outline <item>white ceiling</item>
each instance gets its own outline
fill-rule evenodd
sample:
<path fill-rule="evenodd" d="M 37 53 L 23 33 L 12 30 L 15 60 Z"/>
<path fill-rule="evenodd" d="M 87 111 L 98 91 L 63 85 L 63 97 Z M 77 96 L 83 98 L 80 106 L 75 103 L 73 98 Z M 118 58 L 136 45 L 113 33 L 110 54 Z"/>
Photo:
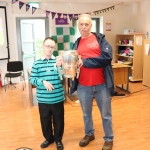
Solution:
<path fill-rule="evenodd" d="M 76 3 L 74 4 L 80 3 L 85 4 L 83 3 L 87 4 L 91 4 L 89 3 L 93 4 L 106 5 L 108 5 L 113 6 L 119 4 L 128 5 L 138 2 L 143 1 L 141 0 L 21 0 L 19 1 L 26 2 L 39 2 L 54 3 Z M 13 0 L 0 0 L 0 2 L 10 2 Z"/>

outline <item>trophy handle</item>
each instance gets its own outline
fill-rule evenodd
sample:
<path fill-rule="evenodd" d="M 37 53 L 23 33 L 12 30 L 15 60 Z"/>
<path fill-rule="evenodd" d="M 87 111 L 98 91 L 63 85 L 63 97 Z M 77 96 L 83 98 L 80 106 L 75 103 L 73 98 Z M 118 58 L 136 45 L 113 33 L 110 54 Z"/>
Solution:
<path fill-rule="evenodd" d="M 80 72 L 80 68 L 77 68 L 77 73 L 76 78 L 78 79 Z M 78 59 L 81 59 L 81 55 L 78 55 Z"/>
<path fill-rule="evenodd" d="M 63 80 L 62 75 L 60 69 L 60 67 L 57 67 L 59 75 L 61 80 Z"/>

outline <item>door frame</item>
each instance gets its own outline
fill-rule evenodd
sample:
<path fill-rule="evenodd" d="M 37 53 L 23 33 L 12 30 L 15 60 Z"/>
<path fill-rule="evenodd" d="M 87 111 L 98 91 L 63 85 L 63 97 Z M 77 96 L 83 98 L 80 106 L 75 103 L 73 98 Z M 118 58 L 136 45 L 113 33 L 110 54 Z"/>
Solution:
<path fill-rule="evenodd" d="M 18 57 L 20 61 L 23 61 L 22 47 L 21 38 L 21 30 L 20 21 L 23 20 L 29 20 L 40 19 L 44 19 L 45 21 L 45 36 L 48 37 L 49 35 L 49 18 L 41 17 L 17 17 L 16 20 L 16 25 L 17 37 L 17 41 L 18 53 Z"/>
<path fill-rule="evenodd" d="M 99 27 L 100 25 L 100 19 L 98 18 L 91 18 L 91 19 L 96 21 L 96 33 L 98 34 L 100 31 Z"/>
<path fill-rule="evenodd" d="M 8 29 L 7 16 L 7 10 L 6 6 L 0 6 L 0 9 L 4 9 L 5 19 L 4 17 L 5 21 L 4 19 L 5 23 L 5 29 L 4 33 L 6 36 L 6 40 L 5 38 L 7 45 L 6 46 L 8 47 L 6 47 L 8 54 L 6 58 L 1 58 L 0 59 L 0 60 L 4 60 L 7 59 L 9 62 L 10 56 L 9 46 L 9 42 Z"/>
<path fill-rule="evenodd" d="M 97 24 L 97 28 L 99 29 L 95 29 L 98 31 L 100 31 L 98 32 L 103 34 L 104 30 L 103 32 L 103 16 L 91 16 L 92 21 L 93 20 L 96 20 Z"/>

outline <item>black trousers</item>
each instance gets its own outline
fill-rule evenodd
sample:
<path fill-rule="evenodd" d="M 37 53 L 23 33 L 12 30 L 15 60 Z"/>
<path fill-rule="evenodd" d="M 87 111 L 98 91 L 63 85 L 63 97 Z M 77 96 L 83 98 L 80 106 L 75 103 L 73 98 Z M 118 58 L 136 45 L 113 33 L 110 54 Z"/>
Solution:
<path fill-rule="evenodd" d="M 47 141 L 61 141 L 62 139 L 62 138 L 64 131 L 64 102 L 59 102 L 61 103 L 52 104 L 48 104 L 38 103 L 39 107 L 39 111 L 41 124 L 43 135 Z"/>

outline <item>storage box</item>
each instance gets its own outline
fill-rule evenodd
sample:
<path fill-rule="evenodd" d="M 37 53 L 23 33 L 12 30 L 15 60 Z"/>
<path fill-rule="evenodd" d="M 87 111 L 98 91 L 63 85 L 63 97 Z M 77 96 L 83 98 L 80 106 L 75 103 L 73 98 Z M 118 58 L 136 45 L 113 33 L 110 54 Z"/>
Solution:
<path fill-rule="evenodd" d="M 124 34 L 133 34 L 134 32 L 134 30 L 133 29 L 125 28 L 124 29 Z"/>

